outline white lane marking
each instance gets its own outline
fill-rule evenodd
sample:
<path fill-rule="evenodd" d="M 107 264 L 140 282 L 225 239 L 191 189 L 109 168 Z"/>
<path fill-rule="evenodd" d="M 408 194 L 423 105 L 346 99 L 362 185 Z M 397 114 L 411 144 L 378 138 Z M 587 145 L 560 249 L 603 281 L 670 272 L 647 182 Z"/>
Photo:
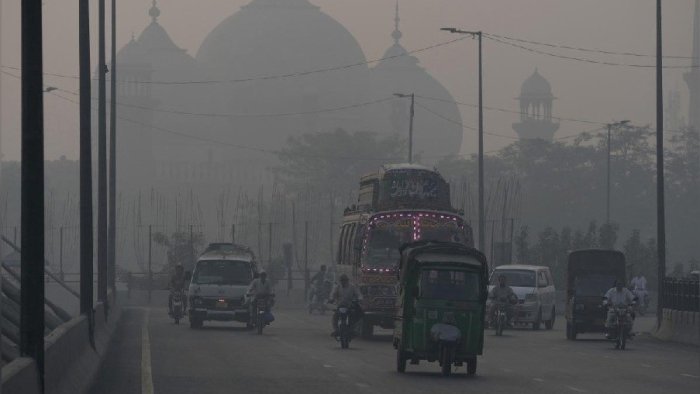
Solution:
<path fill-rule="evenodd" d="M 587 391 L 582 389 L 581 389 L 571 386 L 565 386 L 569 389 L 573 391 L 581 393 L 585 393 Z"/>
<path fill-rule="evenodd" d="M 341 378 L 349 378 L 349 375 L 342 373 L 337 373 L 336 375 Z"/>
<path fill-rule="evenodd" d="M 363 383 L 355 383 L 356 385 L 357 386 L 361 388 L 366 388 L 364 389 L 371 387 L 367 384 Z"/>
<path fill-rule="evenodd" d="M 533 378 L 533 381 L 540 382 L 540 383 L 545 381 L 543 380 L 545 379 L 537 378 Z"/>
<path fill-rule="evenodd" d="M 145 313 L 144 322 L 142 329 L 142 347 L 141 370 L 141 394 L 153 394 L 154 390 L 152 377 L 150 336 L 148 327 L 150 318 L 150 312 L 148 309 Z"/>
<path fill-rule="evenodd" d="M 513 371 L 511 369 L 503 368 L 502 367 L 502 371 L 506 372 L 508 373 Z"/>
<path fill-rule="evenodd" d="M 326 368 L 334 368 L 334 366 L 332 365 L 327 364 L 323 364 L 323 367 Z"/>
<path fill-rule="evenodd" d="M 681 376 L 693 378 L 700 378 L 700 376 L 693 375 L 689 374 L 684 374 L 686 373 L 682 374 L 681 375 Z"/>
<path fill-rule="evenodd" d="M 640 365 L 643 367 L 648 368 L 652 368 L 652 366 L 648 364 L 644 364 L 644 363 Z"/>

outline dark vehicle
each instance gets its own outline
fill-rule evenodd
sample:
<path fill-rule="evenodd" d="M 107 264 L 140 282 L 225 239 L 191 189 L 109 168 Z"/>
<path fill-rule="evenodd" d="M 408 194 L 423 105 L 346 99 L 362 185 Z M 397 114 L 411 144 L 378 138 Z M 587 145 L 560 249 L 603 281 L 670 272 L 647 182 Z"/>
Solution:
<path fill-rule="evenodd" d="M 611 307 L 614 314 L 614 323 L 609 333 L 609 338 L 615 341 L 615 349 L 621 350 L 625 350 L 627 340 L 632 338 L 632 310 L 628 307 Z"/>
<path fill-rule="evenodd" d="M 440 363 L 443 375 L 450 375 L 453 365 L 467 365 L 467 374 L 472 375 L 476 372 L 477 358 L 483 351 L 485 305 L 487 296 L 488 271 L 486 257 L 477 250 L 459 243 L 419 241 L 401 247 L 401 263 L 399 273 L 399 295 L 393 344 L 397 352 L 397 372 L 405 372 L 407 360 L 416 365 L 421 360 Z"/>
<path fill-rule="evenodd" d="M 338 319 L 338 334 L 336 339 L 340 344 L 342 349 L 346 349 L 349 348 L 349 344 L 355 334 L 354 330 L 355 322 L 352 316 L 357 316 L 359 308 L 359 304 L 355 300 L 350 307 L 338 307 L 337 311 Z"/>
<path fill-rule="evenodd" d="M 606 292 L 615 285 L 616 280 L 625 281 L 625 257 L 622 252 L 613 250 L 602 250 L 592 249 L 574 251 L 569 254 L 567 276 L 567 297 L 566 318 L 567 322 L 566 337 L 570 340 L 575 340 L 578 334 L 594 332 L 601 333 L 606 333 L 605 325 L 607 310 L 602 306 Z"/>
<path fill-rule="evenodd" d="M 172 312 L 171 316 L 174 320 L 175 324 L 179 324 L 180 320 L 184 317 L 184 298 L 185 298 L 183 290 L 172 290 Z"/>

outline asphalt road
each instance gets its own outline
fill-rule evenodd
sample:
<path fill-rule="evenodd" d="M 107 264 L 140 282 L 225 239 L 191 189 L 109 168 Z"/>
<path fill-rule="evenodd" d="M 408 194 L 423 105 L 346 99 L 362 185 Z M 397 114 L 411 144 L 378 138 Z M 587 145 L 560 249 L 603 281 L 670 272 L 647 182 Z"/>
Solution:
<path fill-rule="evenodd" d="M 581 335 L 581 341 L 566 341 L 561 318 L 553 331 L 510 330 L 502 337 L 495 337 L 492 330 L 487 331 L 484 356 L 480 357 L 477 376 L 468 378 L 461 367 L 450 378 L 441 377 L 437 363 L 409 364 L 405 375 L 395 373 L 395 353 L 390 343 L 391 331 L 381 331 L 374 341 L 354 340 L 349 350 L 342 350 L 329 335 L 329 316 L 309 315 L 301 310 L 275 310 L 276 321 L 260 336 L 235 324 L 210 324 L 199 330 L 191 330 L 188 324 L 175 325 L 168 317 L 164 308 L 127 308 L 95 387 L 93 393 L 255 393 L 432 393 L 436 392 L 533 393 L 697 393 L 700 386 L 700 348 L 661 342 L 642 334 L 630 343 L 627 351 L 616 351 L 610 343 L 600 340 L 598 335 Z M 651 326 L 652 320 L 638 321 L 638 326 Z"/>

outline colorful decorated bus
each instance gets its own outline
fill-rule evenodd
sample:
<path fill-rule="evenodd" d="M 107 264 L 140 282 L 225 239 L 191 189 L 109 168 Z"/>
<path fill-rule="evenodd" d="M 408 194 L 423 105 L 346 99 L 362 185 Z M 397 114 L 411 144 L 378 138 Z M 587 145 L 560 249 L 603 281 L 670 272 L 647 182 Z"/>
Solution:
<path fill-rule="evenodd" d="M 396 298 L 397 269 L 400 256 L 399 247 L 403 244 L 419 240 L 450 241 L 473 247 L 472 230 L 463 218 L 463 214 L 451 206 L 449 185 L 438 172 L 419 165 L 404 164 L 400 165 L 384 165 L 378 172 L 361 177 L 358 203 L 345 210 L 337 251 L 337 271 L 349 275 L 360 288 L 363 295 L 363 307 L 365 314 L 362 324 L 362 335 L 367 337 L 372 335 L 374 327 L 392 328 L 394 323 L 394 309 Z"/>

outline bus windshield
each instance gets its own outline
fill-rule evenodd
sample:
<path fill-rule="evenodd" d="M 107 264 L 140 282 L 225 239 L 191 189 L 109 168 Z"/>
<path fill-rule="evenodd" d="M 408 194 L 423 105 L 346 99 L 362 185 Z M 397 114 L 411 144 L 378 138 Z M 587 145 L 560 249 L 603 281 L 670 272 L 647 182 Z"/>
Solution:
<path fill-rule="evenodd" d="M 366 250 L 365 248 L 363 265 L 373 268 L 392 267 L 397 265 L 400 257 L 399 248 L 404 244 L 420 240 L 426 240 L 461 243 L 466 245 L 467 239 L 465 231 L 453 217 L 436 218 L 419 216 L 417 220 L 408 216 L 400 216 L 396 218 L 386 218 L 376 219 L 370 222 Z"/>

